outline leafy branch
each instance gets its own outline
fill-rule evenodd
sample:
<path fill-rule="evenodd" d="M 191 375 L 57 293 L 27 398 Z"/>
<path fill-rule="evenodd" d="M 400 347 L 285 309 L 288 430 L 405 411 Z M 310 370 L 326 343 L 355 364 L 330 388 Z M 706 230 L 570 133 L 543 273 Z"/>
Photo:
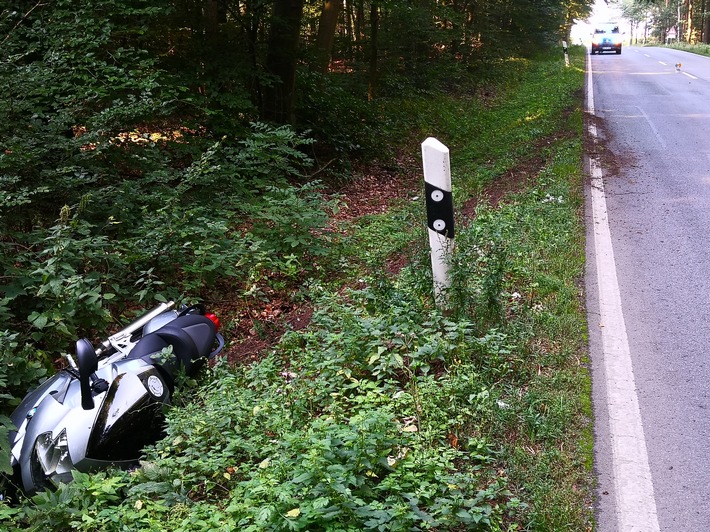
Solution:
<path fill-rule="evenodd" d="M 41 0 L 28 10 L 8 33 L 0 44 L 4 44 L 9 39 L 12 34 L 29 16 L 35 9 L 45 6 L 49 4 L 44 3 L 43 4 Z"/>

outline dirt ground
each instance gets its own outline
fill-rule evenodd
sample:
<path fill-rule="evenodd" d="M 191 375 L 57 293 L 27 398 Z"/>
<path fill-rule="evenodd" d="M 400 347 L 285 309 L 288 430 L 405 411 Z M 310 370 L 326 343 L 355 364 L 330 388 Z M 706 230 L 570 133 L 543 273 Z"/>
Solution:
<path fill-rule="evenodd" d="M 217 306 L 217 312 L 223 312 L 225 317 L 239 324 L 228 336 L 228 344 L 222 355 L 232 364 L 251 362 L 260 358 L 273 347 L 287 330 L 300 330 L 309 324 L 314 310 L 307 304 L 295 304 L 287 297 L 271 292 L 268 302 L 261 304 Z M 420 160 L 412 155 L 401 155 L 396 162 L 396 167 L 375 164 L 355 169 L 354 173 L 357 177 L 341 188 L 330 192 L 338 194 L 342 203 L 339 213 L 332 220 L 334 226 L 366 215 L 386 212 L 395 202 L 407 197 L 411 198 L 423 194 L 423 178 Z M 539 141 L 540 148 L 532 151 L 533 155 L 522 163 L 508 171 L 484 189 L 483 193 L 466 201 L 460 213 L 465 220 L 472 220 L 477 206 L 484 202 L 494 206 L 503 200 L 508 194 L 522 190 L 533 182 L 539 171 L 546 163 L 542 155 L 544 146 L 551 143 L 556 139 L 546 138 Z M 395 261 L 387 266 L 390 273 L 395 274 L 405 265 L 403 261 Z"/>

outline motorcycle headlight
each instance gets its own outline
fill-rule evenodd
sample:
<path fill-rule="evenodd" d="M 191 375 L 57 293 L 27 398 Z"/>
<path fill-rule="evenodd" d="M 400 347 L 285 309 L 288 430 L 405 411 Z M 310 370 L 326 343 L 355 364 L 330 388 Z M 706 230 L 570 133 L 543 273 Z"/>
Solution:
<path fill-rule="evenodd" d="M 52 432 L 45 432 L 38 437 L 35 444 L 35 456 L 45 476 L 53 481 L 67 482 L 72 479 L 71 472 L 73 465 L 69 452 L 66 430 L 63 430 L 56 438 L 52 438 Z"/>

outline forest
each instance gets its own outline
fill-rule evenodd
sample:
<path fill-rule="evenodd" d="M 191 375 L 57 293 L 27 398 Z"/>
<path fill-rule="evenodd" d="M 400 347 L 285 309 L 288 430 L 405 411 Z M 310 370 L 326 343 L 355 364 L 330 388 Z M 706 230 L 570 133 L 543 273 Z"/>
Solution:
<path fill-rule="evenodd" d="M 614 4 L 618 5 L 621 9 L 622 16 L 629 21 L 633 28 L 638 28 L 637 34 L 643 35 L 644 42 L 667 42 L 669 30 L 673 28 L 675 32 L 674 42 L 693 44 L 700 43 L 706 44 L 710 43 L 710 4 L 705 0 L 615 0 Z"/>
<path fill-rule="evenodd" d="M 210 415 L 212 420 L 233 419 L 220 408 L 240 406 L 257 415 L 256 402 L 270 405 L 269 427 L 247 425 L 233 441 L 244 467 L 213 457 L 195 459 L 195 468 L 171 479 L 168 466 L 145 467 L 140 474 L 92 477 L 77 473 L 73 488 L 39 495 L 19 509 L 0 502 L 0 517 L 22 529 L 51 525 L 56 529 L 120 529 L 112 507 L 127 499 L 134 529 L 220 530 L 208 517 L 230 521 L 232 529 L 409 529 L 413 526 L 516 528 L 516 522 L 569 518 L 517 497 L 522 480 L 505 484 L 498 444 L 477 429 L 459 446 L 457 432 L 471 429 L 454 400 L 457 395 L 475 404 L 466 408 L 471 417 L 516 400 L 497 385 L 520 361 L 503 329 L 511 301 L 519 312 L 538 312 L 537 295 L 548 298 L 544 282 L 533 282 L 528 302 L 511 285 L 529 273 L 526 265 L 504 274 L 509 250 L 508 234 L 518 226 L 511 218 L 498 227 L 484 214 L 470 241 L 477 258 L 462 261 L 457 279 L 461 316 L 441 316 L 421 290 L 431 279 L 405 276 L 404 284 L 372 277 L 393 254 L 425 262 L 398 226 L 417 227 L 408 211 L 356 237 L 342 235 L 360 228 L 334 229 L 331 221 L 349 207 L 339 191 L 370 173 L 388 176 L 415 172 L 406 161 L 426 136 L 440 132 L 476 162 L 476 183 L 461 192 L 471 195 L 530 156 L 552 184 L 559 174 L 577 175 L 580 146 L 556 128 L 582 127 L 574 96 L 583 66 L 560 71 L 561 47 L 573 24 L 591 13 L 592 0 L 93 0 L 21 1 L 0 11 L 0 255 L 0 471 L 9 474 L 7 434 L 13 429 L 8 416 L 31 385 L 61 368 L 77 337 L 97 338 L 158 300 L 203 301 L 224 313 L 228 341 L 247 333 L 267 337 L 274 309 L 317 304 L 314 320 L 325 332 L 285 337 L 279 351 L 294 371 L 302 363 L 303 387 L 290 413 L 280 412 L 275 390 L 249 388 L 285 372 L 278 357 L 234 370 L 218 367 L 211 390 L 197 388 L 195 401 L 179 398 L 165 441 L 149 452 L 152 463 L 213 446 L 219 434 L 179 435 L 213 392 L 226 397 Z M 322 464 L 314 448 L 326 441 L 347 442 L 333 456 L 375 453 L 386 465 L 394 448 L 411 449 L 395 460 L 426 465 L 371 488 L 372 475 L 386 475 L 379 465 L 345 472 L 363 491 L 338 507 L 335 494 L 311 493 L 309 509 L 289 508 Z M 419 443 L 403 444 L 389 406 L 385 394 L 420 405 L 420 394 L 439 406 L 449 393 L 451 405 L 430 418 L 432 433 Z M 531 386 L 522 408 L 538 446 L 555 448 L 564 437 L 563 424 L 545 425 L 549 392 Z M 272 472 L 254 450 L 267 449 L 283 434 L 280 471 L 295 471 L 294 493 L 271 490 L 287 481 L 254 477 Z M 542 244 L 574 250 L 551 240 L 578 237 L 573 231 L 553 237 L 542 226 L 529 229 L 543 231 Z M 486 355 L 492 364 L 465 374 L 466 358 Z M 553 298 L 576 309 L 573 281 Z M 464 489 L 457 469 L 482 477 Z M 326 345 L 330 358 L 314 360 L 309 348 Z M 574 218 L 576 200 L 553 204 Z M 549 191 L 533 202 L 552 210 Z M 240 495 L 221 505 L 231 482 Z M 355 282 L 372 286 L 342 298 Z M 370 316 L 375 301 L 389 316 Z M 461 379 L 454 384 L 443 379 L 450 370 Z M 512 408 L 501 423 L 515 423 Z M 567 355 L 554 359 L 567 369 Z M 371 439 L 358 440 L 365 426 Z M 236 388 L 251 395 L 233 398 Z M 572 376 L 569 389 L 582 389 Z"/>
<path fill-rule="evenodd" d="M 620 7 L 623 17 L 630 22 L 633 28 L 638 28 L 637 34 L 643 35 L 644 40 L 667 43 L 669 30 L 673 28 L 675 32 L 674 42 L 692 44 L 701 43 L 706 44 L 710 43 L 710 3 L 706 0 L 617 0 L 613 2 Z"/>
<path fill-rule="evenodd" d="M 322 196 L 322 185 L 351 180 L 356 164 L 391 158 L 404 135 L 417 134 L 418 116 L 394 110 L 411 95 L 476 90 L 504 72 L 503 61 L 519 55 L 528 56 L 559 43 L 574 20 L 590 12 L 587 1 L 305 1 L 65 1 L 33 1 L 2 9 L 0 76 L 4 89 L 0 95 L 0 265 L 2 269 L 0 311 L 3 353 L 27 342 L 46 357 L 68 347 L 80 329 L 101 331 L 128 308 L 161 297 L 209 298 L 220 284 L 242 291 L 269 270 L 282 279 L 311 268 L 328 244 L 317 234 L 336 205 Z"/>

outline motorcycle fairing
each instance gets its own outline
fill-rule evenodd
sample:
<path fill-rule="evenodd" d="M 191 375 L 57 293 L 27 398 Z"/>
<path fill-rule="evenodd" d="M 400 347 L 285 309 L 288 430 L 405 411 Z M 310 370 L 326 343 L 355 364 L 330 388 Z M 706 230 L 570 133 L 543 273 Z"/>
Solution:
<path fill-rule="evenodd" d="M 37 388 L 27 393 L 20 404 L 11 415 L 12 424 L 18 429 L 9 434 L 12 450 L 12 465 L 16 464 L 20 457 L 28 423 L 36 417 L 40 419 L 48 417 L 44 412 L 49 407 L 41 405 L 48 398 L 58 405 L 54 410 L 61 410 L 71 386 L 76 382 L 76 378 L 70 373 L 66 371 L 61 371 L 43 383 Z M 73 396 L 69 394 L 70 403 Z"/>
<path fill-rule="evenodd" d="M 107 392 L 95 395 L 96 407 L 90 410 L 83 410 L 78 403 L 80 397 L 78 379 L 69 374 L 59 374 L 48 381 L 48 385 L 33 392 L 26 403 L 34 415 L 24 420 L 13 448 L 14 465 L 20 465 L 23 488 L 29 494 L 51 486 L 42 469 L 38 466 L 37 451 L 38 441 L 58 439 L 63 432 L 69 461 L 79 471 L 87 471 L 110 464 L 124 466 L 136 463 L 140 457 L 140 450 L 148 443 L 154 441 L 161 435 L 163 424 L 162 405 L 169 401 L 169 388 L 157 370 L 151 366 L 143 366 L 142 371 L 138 370 L 135 363 L 127 361 L 126 365 L 133 366 L 132 372 L 115 374 L 125 368 L 115 364 L 100 373 L 115 375 Z M 63 403 L 56 401 L 51 392 L 59 386 L 66 386 L 64 378 L 70 378 L 68 400 Z M 31 462 L 26 465 L 22 460 Z"/>
<path fill-rule="evenodd" d="M 120 461 L 138 461 L 142 449 L 148 442 L 156 441 L 163 433 L 164 418 L 161 407 L 169 400 L 169 388 L 157 370 L 149 368 L 140 374 L 124 373 L 117 376 L 111 384 L 97 416 L 89 440 L 86 451 L 86 458 L 111 462 Z"/>
<path fill-rule="evenodd" d="M 11 462 L 27 495 L 53 486 L 54 481 L 70 481 L 72 468 L 85 472 L 113 465 L 121 467 L 130 466 L 138 461 L 142 447 L 158 439 L 162 432 L 164 419 L 162 408 L 170 399 L 176 369 L 182 368 L 189 374 L 195 370 L 198 363 L 219 351 L 224 344 L 212 320 L 200 314 L 174 315 L 173 311 L 161 313 L 154 311 L 109 338 L 96 352 L 99 359 L 90 376 L 90 395 L 85 391 L 84 396 L 92 398 L 93 407 L 83 409 L 79 370 L 70 368 L 61 371 L 27 394 L 10 418 L 18 429 L 10 434 Z M 114 347 L 113 354 L 103 355 L 117 338 L 126 344 L 123 348 Z M 145 326 L 144 336 L 136 342 L 132 341 L 133 333 Z M 166 346 L 172 346 L 173 356 L 161 361 Z M 220 347 L 210 354 L 215 338 L 219 339 Z M 104 381 L 109 386 L 97 386 L 98 381 Z"/>
<path fill-rule="evenodd" d="M 74 466 L 85 453 L 86 439 L 79 437 L 81 432 L 90 430 L 96 414 L 95 410 L 83 410 L 77 402 L 80 395 L 78 390 L 79 384 L 78 379 L 74 379 L 69 383 L 70 391 L 67 395 L 68 400 L 63 403 L 54 400 L 50 394 L 45 394 L 37 405 L 33 416 L 24 423 L 24 431 L 19 437 L 13 449 L 13 456 L 20 467 L 23 487 L 27 493 L 33 493 L 48 486 L 44 473 L 31 465 L 36 463 L 36 446 L 40 436 L 48 434 L 50 439 L 58 438 L 63 431 L 67 433 L 68 455 Z"/>

